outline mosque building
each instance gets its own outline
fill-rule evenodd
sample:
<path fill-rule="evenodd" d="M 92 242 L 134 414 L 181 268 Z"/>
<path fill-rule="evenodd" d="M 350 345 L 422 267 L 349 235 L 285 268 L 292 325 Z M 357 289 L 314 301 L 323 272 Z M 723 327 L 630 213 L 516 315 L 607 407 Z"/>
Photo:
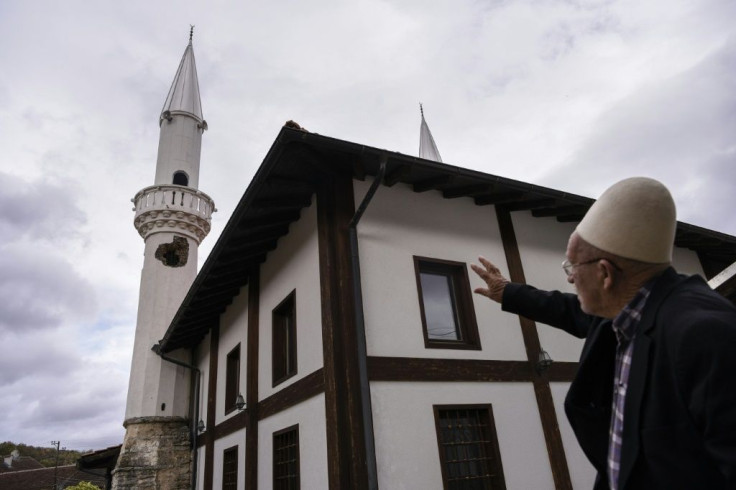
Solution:
<path fill-rule="evenodd" d="M 114 489 L 457 489 L 591 488 L 595 473 L 578 446 L 563 412 L 563 399 L 576 371 L 582 340 L 510 314 L 472 292 L 468 267 L 481 254 L 493 258 L 510 279 L 550 289 L 571 290 L 560 267 L 568 237 L 594 200 L 584 197 L 443 163 L 422 111 L 419 158 L 308 132 L 290 121 L 281 129 L 198 274 L 196 251 L 209 232 L 215 201 L 199 189 L 201 141 L 207 126 L 203 115 L 191 36 L 159 118 L 160 137 L 154 182 L 134 195 L 134 225 L 146 245 L 125 421 L 126 433 L 112 476 Z M 674 266 L 681 272 L 713 277 L 736 261 L 736 237 L 678 222 Z M 735 300 L 733 272 L 717 286 Z"/>

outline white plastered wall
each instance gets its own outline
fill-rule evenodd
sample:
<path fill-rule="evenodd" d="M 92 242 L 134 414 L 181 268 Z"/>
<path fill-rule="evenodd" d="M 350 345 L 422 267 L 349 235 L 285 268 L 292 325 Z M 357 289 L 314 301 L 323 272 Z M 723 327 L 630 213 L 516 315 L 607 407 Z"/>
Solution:
<path fill-rule="evenodd" d="M 574 489 L 579 490 L 586 490 L 592 488 L 595 480 L 596 472 L 580 448 L 574 433 L 567 420 L 564 410 L 564 400 L 569 388 L 570 383 L 558 382 L 550 383 L 550 388 L 552 395 L 555 409 L 559 423 L 561 436 L 570 474 L 571 481 Z"/>
<path fill-rule="evenodd" d="M 220 322 L 218 352 L 218 368 L 216 400 L 216 423 L 218 424 L 238 413 L 236 409 L 225 415 L 226 367 L 228 354 L 239 344 L 240 348 L 240 371 L 238 392 L 246 398 L 247 349 L 246 345 L 248 321 L 248 287 L 245 285 L 220 317 Z"/>
<path fill-rule="evenodd" d="M 673 254 L 673 265 L 677 271 L 683 274 L 693 275 L 696 274 L 701 276 L 704 278 L 706 277 L 699 259 L 696 252 L 683 248 L 675 247 Z"/>
<path fill-rule="evenodd" d="M 373 382 L 371 387 L 379 487 L 395 490 L 443 489 L 433 405 L 492 404 L 506 487 L 510 489 L 542 489 L 555 488 L 532 383 L 439 383 L 429 382 L 417 383 Z"/>
<path fill-rule="evenodd" d="M 445 199 L 439 191 L 416 193 L 407 185 L 399 184 L 393 187 L 380 186 L 358 226 L 358 233 L 366 330 L 367 352 L 369 356 L 385 356 L 514 360 L 527 359 L 518 319 L 501 311 L 496 304 L 483 297 L 472 294 L 482 351 L 425 348 L 418 294 L 413 259 L 414 255 L 466 263 L 471 289 L 484 285 L 468 267 L 480 254 L 493 259 L 504 273 L 508 272 L 494 208 L 490 206 L 478 206 L 469 198 Z M 354 181 L 356 206 L 361 202 L 371 182 Z"/>
<path fill-rule="evenodd" d="M 205 447 L 203 446 L 197 450 L 197 465 L 196 490 L 204 489 L 204 474 L 205 460 L 204 462 L 205 454 Z"/>
<path fill-rule="evenodd" d="M 534 218 L 529 211 L 512 213 L 512 220 L 516 236 L 524 272 L 527 283 L 541 289 L 575 293 L 574 288 L 567 281 L 561 265 L 565 257 L 568 238 L 575 228 L 575 223 L 560 223 L 554 218 Z M 553 360 L 559 361 L 578 362 L 583 341 L 557 329 L 539 323 L 537 327 L 541 347 L 549 353 Z"/>
<path fill-rule="evenodd" d="M 206 422 L 207 418 L 207 395 L 209 384 L 209 366 L 211 333 L 208 333 L 198 345 L 195 349 L 196 366 L 199 368 L 200 372 L 199 401 L 198 399 L 199 413 L 197 423 L 201 420 Z"/>
<path fill-rule="evenodd" d="M 278 241 L 277 248 L 269 254 L 261 269 L 259 320 L 259 401 L 319 369 L 323 366 L 321 300 L 317 230 L 316 199 L 313 199 L 313 205 L 302 210 L 300 219 L 290 225 L 289 233 Z M 294 289 L 296 292 L 297 374 L 272 388 L 272 312 Z"/>
<path fill-rule="evenodd" d="M 304 489 L 323 489 L 328 488 L 328 469 L 324 395 L 322 394 L 311 398 L 302 403 L 264 419 L 259 422 L 258 437 L 259 454 L 258 459 L 258 487 L 265 489 L 272 488 L 273 482 L 273 433 L 299 424 L 300 486 Z"/>
<path fill-rule="evenodd" d="M 221 489 L 223 481 L 223 452 L 228 449 L 234 446 L 238 446 L 238 457 L 237 488 L 245 488 L 245 446 L 246 430 L 242 429 L 215 441 L 214 448 L 213 471 L 213 483 L 212 488 Z"/>

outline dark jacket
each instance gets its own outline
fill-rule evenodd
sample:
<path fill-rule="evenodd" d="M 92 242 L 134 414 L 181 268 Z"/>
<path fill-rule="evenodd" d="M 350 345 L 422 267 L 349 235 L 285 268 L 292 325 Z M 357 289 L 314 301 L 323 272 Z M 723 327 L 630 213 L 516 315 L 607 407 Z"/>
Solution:
<path fill-rule="evenodd" d="M 670 268 L 656 280 L 642 315 L 635 343 L 624 411 L 624 426 L 619 489 L 624 490 L 681 489 L 736 490 L 736 307 L 715 292 L 698 276 L 681 276 Z M 526 285 L 509 284 L 503 292 L 503 309 L 564 330 L 585 340 L 577 373 L 565 401 L 566 413 L 582 449 L 597 471 L 596 490 L 608 489 L 606 469 L 616 343 L 610 320 L 583 314 L 576 295 L 542 291 Z"/>

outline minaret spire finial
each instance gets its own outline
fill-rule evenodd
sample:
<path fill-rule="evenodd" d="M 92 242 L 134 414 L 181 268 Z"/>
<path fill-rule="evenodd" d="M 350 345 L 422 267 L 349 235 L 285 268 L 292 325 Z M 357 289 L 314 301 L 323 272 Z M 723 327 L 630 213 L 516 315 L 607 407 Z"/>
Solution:
<path fill-rule="evenodd" d="M 192 43 L 193 35 L 193 31 L 195 26 L 190 24 L 190 32 L 189 41 L 190 45 Z"/>
<path fill-rule="evenodd" d="M 423 107 L 421 102 L 419 103 L 420 107 L 420 112 L 423 119 L 424 116 L 423 111 Z"/>

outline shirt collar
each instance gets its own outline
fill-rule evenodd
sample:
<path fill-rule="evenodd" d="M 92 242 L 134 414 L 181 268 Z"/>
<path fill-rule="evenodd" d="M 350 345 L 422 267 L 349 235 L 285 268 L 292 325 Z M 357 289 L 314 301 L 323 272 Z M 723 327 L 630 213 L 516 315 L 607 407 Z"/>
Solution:
<path fill-rule="evenodd" d="M 625 341 L 629 341 L 634 337 L 637 328 L 641 320 L 641 315 L 655 280 L 650 280 L 638 290 L 634 297 L 621 311 L 613 320 L 612 325 L 613 329 L 617 336 L 619 342 Z"/>

